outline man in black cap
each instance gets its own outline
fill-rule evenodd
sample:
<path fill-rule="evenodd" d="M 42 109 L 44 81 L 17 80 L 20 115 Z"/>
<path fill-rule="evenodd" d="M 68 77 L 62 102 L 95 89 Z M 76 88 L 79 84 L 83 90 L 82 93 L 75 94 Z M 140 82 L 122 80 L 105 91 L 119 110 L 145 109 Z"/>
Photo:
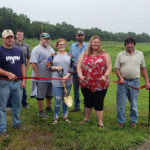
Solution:
<path fill-rule="evenodd" d="M 76 36 L 77 42 L 72 44 L 70 48 L 70 49 L 69 53 L 73 55 L 72 56 L 75 60 L 76 65 L 74 66 L 77 66 L 78 59 L 81 53 L 87 49 L 88 45 L 88 43 L 84 42 L 84 40 L 85 36 L 83 31 L 82 30 L 78 30 L 76 33 Z M 73 82 L 74 92 L 74 109 L 70 112 L 75 112 L 80 111 L 80 102 L 79 87 L 79 82 L 78 80 L 74 80 Z M 75 72 L 73 75 L 73 79 L 79 79 L 77 73 L 77 71 L 76 71 Z M 75 71 L 76 69 L 75 67 Z"/>

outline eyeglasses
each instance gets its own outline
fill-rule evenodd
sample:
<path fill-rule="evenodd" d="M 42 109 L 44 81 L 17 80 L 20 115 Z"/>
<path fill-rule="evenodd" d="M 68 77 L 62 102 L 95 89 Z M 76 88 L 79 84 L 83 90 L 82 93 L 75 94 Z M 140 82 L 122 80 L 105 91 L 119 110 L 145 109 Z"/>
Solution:
<path fill-rule="evenodd" d="M 67 44 L 57 44 L 60 46 L 65 46 Z"/>
<path fill-rule="evenodd" d="M 94 44 L 100 44 L 100 42 L 91 42 Z"/>

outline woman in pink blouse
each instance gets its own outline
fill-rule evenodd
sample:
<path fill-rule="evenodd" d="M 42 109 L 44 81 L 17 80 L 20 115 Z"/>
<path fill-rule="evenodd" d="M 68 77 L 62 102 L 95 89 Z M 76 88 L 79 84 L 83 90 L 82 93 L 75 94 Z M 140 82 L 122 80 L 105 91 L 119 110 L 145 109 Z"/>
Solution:
<path fill-rule="evenodd" d="M 85 101 L 85 112 L 83 121 L 80 122 L 83 123 L 88 123 L 89 121 L 89 117 L 93 107 L 94 107 L 98 121 L 98 127 L 100 128 L 104 128 L 103 119 L 103 110 L 104 100 L 109 84 L 109 75 L 111 72 L 112 68 L 112 64 L 111 59 L 108 53 L 101 48 L 101 42 L 100 37 L 95 35 L 96 36 L 92 36 L 89 42 L 88 49 L 84 52 L 83 52 L 79 58 L 77 68 L 78 75 L 80 79 L 80 82 L 81 90 L 83 94 Z"/>

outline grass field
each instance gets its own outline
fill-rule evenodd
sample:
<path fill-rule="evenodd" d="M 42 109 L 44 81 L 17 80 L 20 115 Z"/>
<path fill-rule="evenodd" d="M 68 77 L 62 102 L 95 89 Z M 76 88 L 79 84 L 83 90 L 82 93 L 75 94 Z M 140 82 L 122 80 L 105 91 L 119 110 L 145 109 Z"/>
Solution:
<path fill-rule="evenodd" d="M 137 128 L 135 129 L 130 128 L 129 124 L 129 101 L 126 102 L 126 118 L 127 116 L 126 126 L 122 129 L 118 128 L 116 117 L 116 84 L 111 82 L 112 81 L 117 80 L 115 74 L 110 74 L 110 84 L 107 95 L 105 99 L 104 115 L 104 119 L 105 129 L 101 130 L 97 128 L 97 122 L 94 110 L 91 115 L 89 124 L 81 125 L 80 122 L 83 118 L 83 106 L 82 102 L 83 98 L 81 94 L 81 112 L 73 113 L 69 113 L 69 118 L 72 122 L 71 124 L 67 124 L 63 121 L 62 116 L 60 112 L 60 122 L 56 125 L 52 125 L 53 114 L 49 113 L 50 119 L 46 120 L 37 117 L 38 110 L 36 100 L 30 98 L 31 81 L 29 79 L 27 82 L 28 104 L 29 102 L 30 108 L 28 109 L 22 109 L 21 116 L 22 124 L 28 129 L 25 131 L 17 131 L 11 128 L 11 112 L 7 112 L 8 128 L 8 132 L 11 136 L 7 138 L 0 138 L 0 149 L 3 150 L 60 150 L 124 150 L 130 147 L 133 147 L 142 143 L 150 138 L 150 127 L 147 126 L 148 117 L 149 91 L 144 90 L 146 89 L 141 90 L 138 99 L 138 113 L 139 115 Z M 103 48 L 108 51 L 112 58 L 113 64 L 117 55 L 117 53 L 124 49 L 123 43 L 106 42 L 102 42 Z M 136 48 L 143 51 L 148 69 L 150 71 L 150 43 L 138 43 Z M 40 41 L 37 40 L 24 40 L 29 44 L 31 49 Z M 140 80 L 140 85 L 144 84 L 143 77 Z M 28 76 L 31 76 L 31 66 L 28 73 Z M 68 50 L 70 43 L 72 42 L 68 42 Z M 71 95 L 73 96 L 73 91 L 71 91 Z M 56 41 L 52 41 L 53 44 Z M 71 110 L 73 107 L 68 109 Z"/>

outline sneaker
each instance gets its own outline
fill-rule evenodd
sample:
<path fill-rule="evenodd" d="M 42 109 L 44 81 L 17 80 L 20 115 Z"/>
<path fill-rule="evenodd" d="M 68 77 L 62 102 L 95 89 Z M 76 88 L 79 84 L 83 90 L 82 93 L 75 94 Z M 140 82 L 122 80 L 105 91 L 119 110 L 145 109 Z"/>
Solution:
<path fill-rule="evenodd" d="M 30 108 L 29 105 L 25 105 L 25 106 L 22 107 L 24 108 Z"/>
<path fill-rule="evenodd" d="M 53 113 L 53 111 L 51 107 L 46 107 L 45 111 L 51 113 Z"/>
<path fill-rule="evenodd" d="M 7 111 L 11 111 L 11 107 L 6 107 L 5 111 L 6 110 Z"/>
<path fill-rule="evenodd" d="M 17 129 L 23 131 L 27 129 L 25 128 L 21 125 L 18 126 L 13 129 Z"/>
<path fill-rule="evenodd" d="M 130 126 L 132 128 L 136 128 L 136 123 L 131 123 Z"/>
<path fill-rule="evenodd" d="M 36 96 L 30 96 L 30 98 L 36 98 Z"/>
<path fill-rule="evenodd" d="M 42 110 L 41 110 L 38 115 L 40 117 L 44 119 L 48 119 L 50 117 Z"/>
<path fill-rule="evenodd" d="M 70 112 L 79 112 L 81 110 L 79 109 L 75 108 Z"/>
<path fill-rule="evenodd" d="M 9 137 L 10 135 L 6 132 L 4 132 L 0 131 L 0 137 Z"/>

